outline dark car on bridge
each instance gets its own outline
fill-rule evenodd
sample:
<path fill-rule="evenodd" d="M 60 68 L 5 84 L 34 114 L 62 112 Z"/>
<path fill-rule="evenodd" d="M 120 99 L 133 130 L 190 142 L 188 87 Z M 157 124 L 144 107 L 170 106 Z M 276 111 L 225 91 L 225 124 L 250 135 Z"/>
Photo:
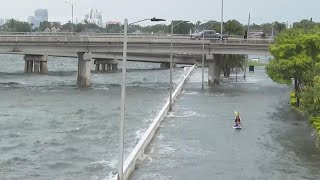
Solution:
<path fill-rule="evenodd" d="M 191 34 L 191 39 L 200 40 L 204 35 L 204 39 L 212 40 L 216 40 L 221 39 L 221 37 L 220 33 L 215 32 L 217 31 L 211 30 L 205 30 L 198 33 L 195 33 Z M 222 37 L 222 39 L 226 39 L 228 36 L 227 34 L 223 34 Z"/>

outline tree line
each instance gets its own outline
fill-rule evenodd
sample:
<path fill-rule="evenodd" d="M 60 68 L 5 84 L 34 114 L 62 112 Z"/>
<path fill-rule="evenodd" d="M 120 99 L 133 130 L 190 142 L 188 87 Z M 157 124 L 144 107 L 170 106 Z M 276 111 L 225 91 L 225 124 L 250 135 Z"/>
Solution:
<path fill-rule="evenodd" d="M 56 22 L 41 22 L 39 27 L 33 29 L 33 24 L 31 24 L 11 19 L 6 23 L 2 26 L 0 26 L 0 31 L 13 32 L 44 32 L 47 28 L 52 29 L 54 26 L 57 30 L 59 28 L 61 32 L 70 32 L 72 25 L 74 32 L 91 32 L 114 33 L 123 33 L 123 25 L 119 24 L 108 24 L 104 27 L 100 27 L 95 24 L 86 23 L 72 24 L 69 22 L 65 24 L 61 24 Z M 221 23 L 217 21 L 211 20 L 212 21 L 203 22 L 199 21 L 195 23 L 187 22 L 174 21 L 170 23 L 176 24 L 180 23 L 179 25 L 175 26 L 173 34 L 189 34 L 190 32 L 201 31 L 202 29 L 209 30 L 215 30 L 216 32 L 220 32 Z M 286 23 L 276 21 L 271 23 L 255 24 L 254 23 L 249 26 L 250 31 L 255 31 L 259 30 L 270 36 L 272 35 L 276 35 L 286 29 L 287 29 Z M 167 25 L 163 24 L 157 24 L 153 25 L 145 26 L 135 25 L 129 26 L 128 31 L 130 33 L 138 32 L 143 33 L 150 33 L 167 34 L 171 33 L 171 24 Z M 244 32 L 248 27 L 242 24 L 238 20 L 232 19 L 234 20 L 229 20 L 223 23 L 223 32 L 232 35 L 242 36 Z M 313 22 L 311 18 L 310 20 L 302 20 L 302 21 L 293 23 L 293 27 L 310 29 L 311 28 L 319 25 L 319 23 Z"/>
<path fill-rule="evenodd" d="M 294 84 L 294 93 L 292 93 L 295 98 L 291 103 L 313 117 L 320 117 L 320 26 L 314 26 L 312 22 L 308 21 L 303 21 L 295 27 L 284 31 L 275 38 L 275 43 L 270 48 L 270 52 L 274 57 L 266 68 L 267 73 L 272 80 L 279 83 Z M 320 135 L 320 118 L 314 118 L 313 122 Z"/>

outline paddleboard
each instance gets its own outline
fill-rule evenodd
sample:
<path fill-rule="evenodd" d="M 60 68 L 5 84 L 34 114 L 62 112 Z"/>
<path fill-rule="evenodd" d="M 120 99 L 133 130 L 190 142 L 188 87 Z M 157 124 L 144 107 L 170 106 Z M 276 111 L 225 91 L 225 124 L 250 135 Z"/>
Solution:
<path fill-rule="evenodd" d="M 234 129 L 242 129 L 244 127 L 241 125 L 239 126 L 233 126 Z"/>

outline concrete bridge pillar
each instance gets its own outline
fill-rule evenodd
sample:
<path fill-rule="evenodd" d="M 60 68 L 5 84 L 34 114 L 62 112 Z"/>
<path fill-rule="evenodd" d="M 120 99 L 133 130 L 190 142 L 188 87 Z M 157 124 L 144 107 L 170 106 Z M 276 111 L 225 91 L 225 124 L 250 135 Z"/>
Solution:
<path fill-rule="evenodd" d="M 170 67 L 170 63 L 161 63 L 160 65 L 160 69 L 169 69 Z"/>
<path fill-rule="evenodd" d="M 25 63 L 25 67 L 24 69 L 25 73 L 36 73 L 47 74 L 48 72 L 48 65 L 47 67 L 48 56 L 44 55 L 25 55 L 24 57 Z"/>
<path fill-rule="evenodd" d="M 117 71 L 118 69 L 118 64 L 112 64 L 112 71 Z"/>
<path fill-rule="evenodd" d="M 94 63 L 96 66 L 95 70 L 97 71 L 95 72 L 113 72 L 118 70 L 118 62 L 115 58 L 115 60 L 109 59 L 96 59 L 95 58 Z"/>
<path fill-rule="evenodd" d="M 91 59 L 92 61 L 92 56 L 91 52 L 79 52 L 78 55 L 78 72 L 77 83 L 78 85 L 83 87 L 87 87 L 91 85 L 91 78 L 90 63 Z"/>
<path fill-rule="evenodd" d="M 112 71 L 112 65 L 110 64 L 106 64 L 107 66 L 107 71 Z"/>
<path fill-rule="evenodd" d="M 160 69 L 170 69 L 170 62 L 165 62 L 167 63 L 161 63 L 160 65 Z M 173 68 L 176 68 L 176 63 L 173 62 Z"/>
<path fill-rule="evenodd" d="M 222 66 L 224 59 L 224 55 L 217 54 L 215 55 L 211 54 L 207 54 L 206 57 L 208 64 L 208 85 L 211 86 L 220 84 L 220 78 L 222 67 Z"/>

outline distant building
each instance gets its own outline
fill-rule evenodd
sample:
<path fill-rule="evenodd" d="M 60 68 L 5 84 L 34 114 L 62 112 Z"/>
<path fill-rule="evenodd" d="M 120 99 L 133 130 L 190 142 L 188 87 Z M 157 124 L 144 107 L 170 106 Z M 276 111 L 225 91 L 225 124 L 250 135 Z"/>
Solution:
<path fill-rule="evenodd" d="M 100 27 L 103 27 L 102 17 L 102 13 L 100 12 L 96 9 L 90 9 L 90 12 L 89 13 L 85 15 L 85 22 L 88 23 L 95 24 Z"/>
<path fill-rule="evenodd" d="M 46 9 L 37 9 L 36 11 L 35 9 L 34 16 L 32 16 L 28 17 L 28 23 L 33 24 L 33 27 L 39 27 L 41 22 L 48 21 L 48 10 Z"/>
<path fill-rule="evenodd" d="M 46 9 L 37 9 L 34 14 L 37 21 L 41 22 L 48 21 L 48 10 Z"/>
<path fill-rule="evenodd" d="M 2 26 L 6 23 L 6 19 L 0 19 L 0 26 Z"/>

